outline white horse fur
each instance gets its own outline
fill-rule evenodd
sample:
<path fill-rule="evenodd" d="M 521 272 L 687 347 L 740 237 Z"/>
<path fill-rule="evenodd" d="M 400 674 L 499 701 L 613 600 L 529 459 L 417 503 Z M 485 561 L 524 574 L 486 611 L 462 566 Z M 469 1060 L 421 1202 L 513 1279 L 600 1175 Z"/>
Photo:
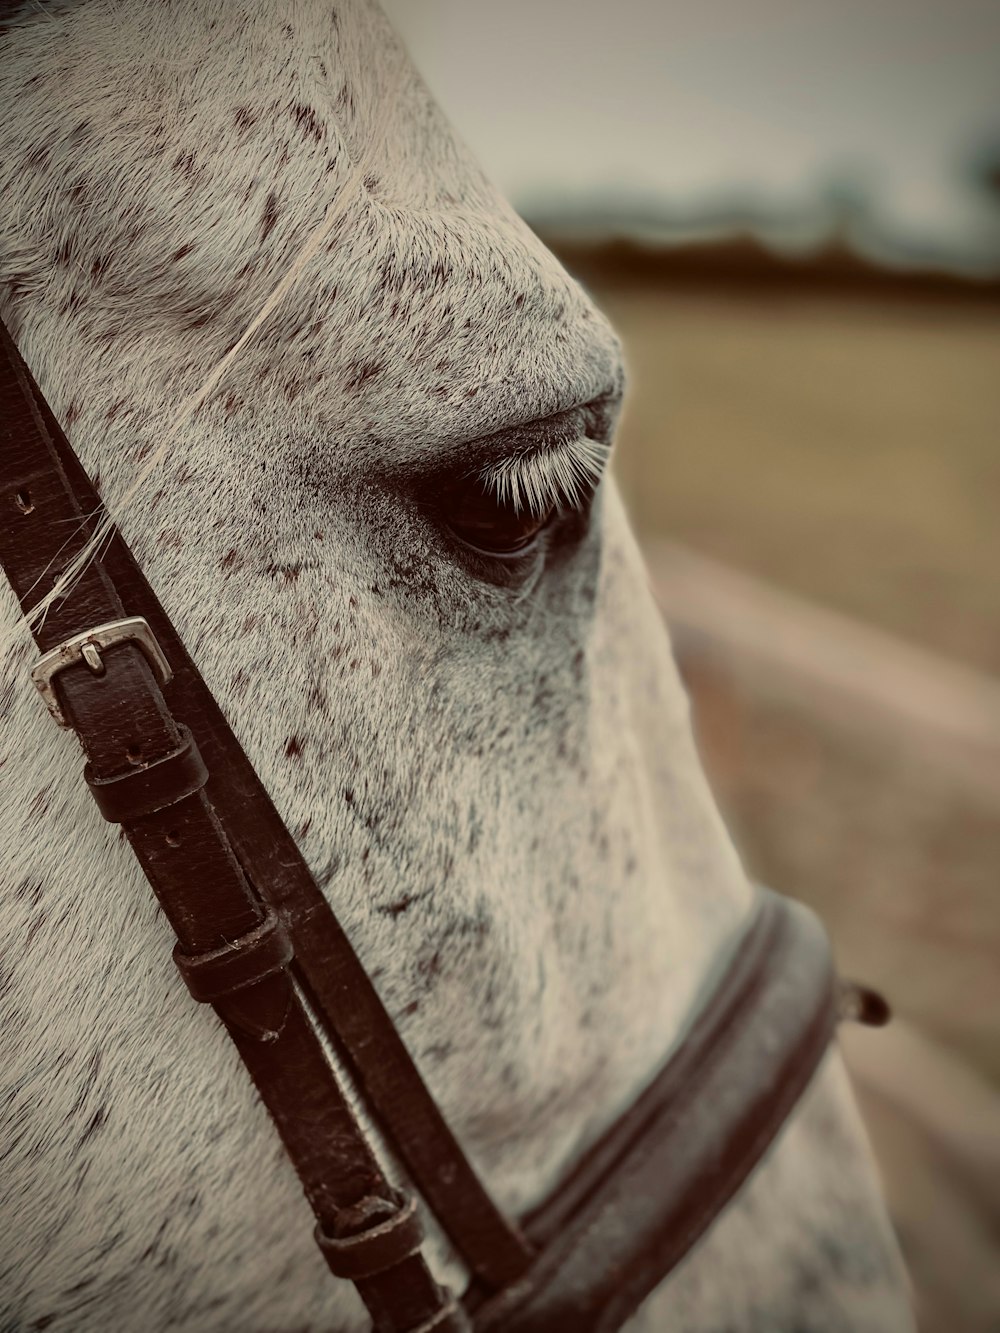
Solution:
<path fill-rule="evenodd" d="M 420 499 L 420 481 L 477 464 L 503 488 L 526 424 L 621 390 L 619 347 L 604 319 L 482 176 L 438 112 L 380 12 L 366 0 L 80 0 L 31 0 L 0 33 L 0 267 L 3 316 L 339 914 L 457 1135 L 504 1207 L 517 1212 L 544 1195 L 585 1145 L 624 1108 L 671 1048 L 746 918 L 750 892 L 698 767 L 685 697 L 612 482 L 601 483 L 590 518 L 568 545 L 527 557 L 508 580 L 492 581 L 460 558 Z M 211 1008 L 192 1004 L 170 961 L 171 934 L 128 847 L 86 794 L 76 740 L 53 727 L 26 677 L 33 651 L 9 589 L 1 592 L 2 686 L 0 1325 L 5 1330 L 261 1331 L 363 1329 L 366 1317 L 350 1285 L 332 1280 L 312 1240 L 310 1213 L 270 1123 Z M 838 1056 L 832 1055 L 755 1179 L 633 1323 L 648 1330 L 908 1330 L 905 1282 Z M 294 280 L 215 381 L 210 374 L 293 268 Z M 438 1236 L 433 1263 L 459 1289 L 465 1275 Z M 172 429 L 178 404 L 208 383 L 204 404 Z M 574 464 L 581 481 L 594 453 L 577 438 Z M 520 483 L 526 502 L 546 479 L 535 471 Z"/>

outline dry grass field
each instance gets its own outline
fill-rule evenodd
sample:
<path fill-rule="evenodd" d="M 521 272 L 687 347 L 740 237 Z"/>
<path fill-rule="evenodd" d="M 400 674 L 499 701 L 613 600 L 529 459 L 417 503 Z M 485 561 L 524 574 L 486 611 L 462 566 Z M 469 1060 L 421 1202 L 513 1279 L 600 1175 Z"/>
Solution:
<path fill-rule="evenodd" d="M 619 454 L 619 475 L 640 534 L 663 534 L 938 651 L 1000 675 L 1000 310 L 909 304 L 881 309 L 858 302 L 785 298 L 742 300 L 601 288 L 595 294 L 625 339 L 632 389 Z"/>
<path fill-rule="evenodd" d="M 1000 305 L 957 300 L 879 301 L 854 294 L 727 289 L 624 280 L 588 264 L 582 276 L 623 337 L 632 384 L 616 467 L 641 540 L 676 543 L 993 678 L 1000 674 Z M 839 725 L 802 695 L 786 698 L 734 661 L 688 653 L 678 638 L 706 768 L 749 870 L 760 879 L 811 903 L 828 922 L 843 971 L 883 987 L 900 1019 L 896 1033 L 846 1044 L 916 1288 L 922 1333 L 996 1333 L 1000 1322 L 1000 787 L 995 779 L 961 781 L 936 742 L 914 747 L 904 726 Z"/>

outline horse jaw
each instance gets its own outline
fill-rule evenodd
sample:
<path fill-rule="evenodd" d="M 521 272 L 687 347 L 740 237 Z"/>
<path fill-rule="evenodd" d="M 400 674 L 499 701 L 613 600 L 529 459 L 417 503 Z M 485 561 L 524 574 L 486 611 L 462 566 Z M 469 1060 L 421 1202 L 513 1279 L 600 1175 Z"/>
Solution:
<path fill-rule="evenodd" d="M 616 342 L 589 302 L 492 190 L 448 131 L 376 10 L 364 4 L 247 7 L 199 0 L 167 7 L 136 2 L 124 10 L 94 2 L 13 32 L 3 69 L 5 196 L 19 203 L 0 225 L 3 271 L 13 279 L 3 310 L 26 356 L 341 917 L 459 1137 L 508 1209 L 536 1200 L 666 1056 L 745 912 L 750 895 L 697 765 L 685 700 L 613 485 L 582 548 L 516 597 L 476 581 L 446 558 L 405 493 L 407 478 L 464 442 L 594 396 L 620 380 Z M 73 749 L 20 687 L 6 705 L 4 931 L 31 944 L 14 962 L 5 995 L 11 1099 L 26 1128 L 10 1162 L 8 1206 L 18 1211 L 16 1312 L 26 1322 L 55 1316 L 98 1327 L 141 1309 L 146 1326 L 227 1324 L 275 1329 L 355 1310 L 350 1293 L 332 1295 L 291 1173 L 212 1015 L 193 1010 L 172 972 L 164 930 L 128 852 L 88 806 Z M 135 496 L 126 499 L 139 470 L 163 442 L 176 406 L 238 337 L 340 194 L 347 202 L 319 252 Z M 6 679 L 23 681 L 25 648 L 8 651 Z M 797 1186 L 814 1140 L 806 1134 L 791 1177 Z M 11 598 L 2 629 L 17 632 Z"/>

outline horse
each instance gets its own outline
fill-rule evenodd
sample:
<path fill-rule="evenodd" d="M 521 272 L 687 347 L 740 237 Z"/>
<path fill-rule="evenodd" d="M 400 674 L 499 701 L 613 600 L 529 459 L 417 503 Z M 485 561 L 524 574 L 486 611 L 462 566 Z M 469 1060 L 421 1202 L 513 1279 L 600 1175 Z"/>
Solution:
<path fill-rule="evenodd" d="M 441 114 L 372 0 L 172 0 L 64 0 L 5 6 L 0 33 L 1 314 L 339 915 L 450 1124 L 499 1203 L 515 1216 L 540 1199 L 674 1048 L 747 916 L 752 892 L 699 767 L 685 693 L 608 465 L 624 384 L 620 346 L 605 319 L 486 179 Z M 168 930 L 123 839 L 91 809 L 73 739 L 51 725 L 26 679 L 33 653 L 17 606 L 1 593 L 3 1032 L 0 1287 L 4 1329 L 357 1330 L 366 1320 L 353 1288 L 332 1282 L 310 1237 L 294 1176 L 218 1022 L 184 994 L 169 959 Z M 906 1282 L 841 1061 L 833 1049 L 766 1162 L 696 1250 L 634 1316 L 635 1330 L 909 1330 Z M 433 1233 L 434 1269 L 459 1290 L 467 1275 L 442 1235 Z"/>

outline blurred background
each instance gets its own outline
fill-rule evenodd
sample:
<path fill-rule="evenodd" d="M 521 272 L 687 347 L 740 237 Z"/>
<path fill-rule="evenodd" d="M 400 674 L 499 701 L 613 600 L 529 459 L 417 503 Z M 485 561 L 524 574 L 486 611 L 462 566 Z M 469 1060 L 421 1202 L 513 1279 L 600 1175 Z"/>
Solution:
<path fill-rule="evenodd" d="M 1000 6 L 993 0 L 703 0 L 687 6 L 670 0 L 390 0 L 386 7 L 439 100 L 489 172 L 613 320 L 624 341 L 632 381 L 616 466 L 694 702 L 697 733 L 709 776 L 751 874 L 817 908 L 831 928 L 842 970 L 883 989 L 898 1017 L 885 1033 L 846 1032 L 844 1044 L 914 1283 L 923 1333 L 996 1333 L 1000 1326 L 1000 42 Z"/>

